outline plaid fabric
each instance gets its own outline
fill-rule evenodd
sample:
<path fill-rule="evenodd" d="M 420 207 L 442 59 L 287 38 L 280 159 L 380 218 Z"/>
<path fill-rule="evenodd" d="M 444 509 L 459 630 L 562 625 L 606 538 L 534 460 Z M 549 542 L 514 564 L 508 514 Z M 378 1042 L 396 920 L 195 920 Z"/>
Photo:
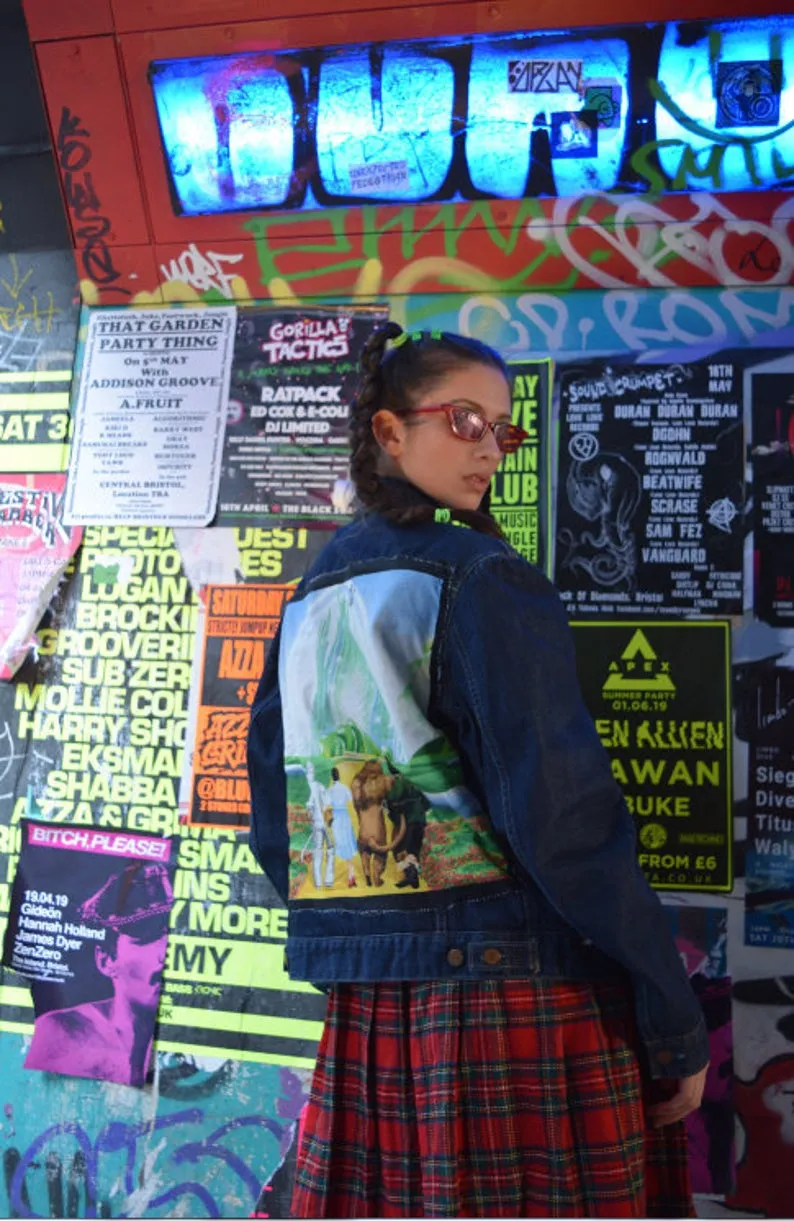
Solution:
<path fill-rule="evenodd" d="M 544 981 L 488 981 L 340 985 L 332 988 L 300 1149 L 292 1209 L 292 1217 L 694 1217 L 688 1179 L 684 1125 L 655 1130 L 646 1127 L 631 1003 L 622 988 Z"/>

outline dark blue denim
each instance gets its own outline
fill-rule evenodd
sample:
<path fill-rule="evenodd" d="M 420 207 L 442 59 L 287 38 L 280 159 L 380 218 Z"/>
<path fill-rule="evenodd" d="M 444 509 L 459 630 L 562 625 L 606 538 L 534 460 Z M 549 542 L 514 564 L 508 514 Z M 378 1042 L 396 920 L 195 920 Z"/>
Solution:
<path fill-rule="evenodd" d="M 708 1062 L 708 1040 L 702 1013 L 676 950 L 664 909 L 638 867 L 633 823 L 579 689 L 571 634 L 563 605 L 550 582 L 502 541 L 450 524 L 394 525 L 373 513 L 338 531 L 302 582 L 296 596 L 382 567 L 419 569 L 440 577 L 443 590 L 431 662 L 431 700 L 427 716 L 461 752 L 466 783 L 487 811 L 510 866 L 505 881 L 440 890 L 288 903 L 288 841 L 277 639 L 273 644 L 252 712 L 248 757 L 252 797 L 251 849 L 289 908 L 287 963 L 291 976 L 320 984 L 390 980 L 520 978 L 632 981 L 639 1029 L 653 1077 L 678 1077 L 695 1073 Z"/>

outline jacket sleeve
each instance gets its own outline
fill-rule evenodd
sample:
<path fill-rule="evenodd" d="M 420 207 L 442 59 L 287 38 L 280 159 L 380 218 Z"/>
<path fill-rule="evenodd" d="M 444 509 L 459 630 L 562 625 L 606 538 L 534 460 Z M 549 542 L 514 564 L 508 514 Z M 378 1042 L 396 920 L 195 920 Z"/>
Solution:
<path fill-rule="evenodd" d="M 638 1024 L 654 1077 L 680 1077 L 699 1071 L 708 1061 L 708 1040 L 702 1012 L 679 958 L 663 908 L 638 865 L 633 822 L 578 686 L 572 636 L 564 607 L 549 580 L 517 556 L 492 555 L 477 561 L 459 588 L 452 604 L 441 665 L 439 705 L 457 735 L 458 745 L 483 794 L 495 829 L 507 839 L 518 861 L 566 923 L 629 971 L 634 983 Z"/>
<path fill-rule="evenodd" d="M 281 699 L 278 679 L 279 631 L 271 646 L 252 710 L 248 741 L 247 757 L 251 802 L 251 824 L 249 842 L 253 854 L 268 877 L 285 906 L 288 898 L 289 845 Z"/>

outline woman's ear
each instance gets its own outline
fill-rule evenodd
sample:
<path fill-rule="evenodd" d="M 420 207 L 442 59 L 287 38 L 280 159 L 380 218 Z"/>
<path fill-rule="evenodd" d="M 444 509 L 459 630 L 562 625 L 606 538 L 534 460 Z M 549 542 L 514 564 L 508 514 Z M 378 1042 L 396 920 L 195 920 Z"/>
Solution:
<path fill-rule="evenodd" d="M 392 458 L 399 458 L 403 450 L 406 426 L 404 420 L 388 409 L 381 409 L 373 416 L 371 425 L 374 438 L 382 451 Z"/>

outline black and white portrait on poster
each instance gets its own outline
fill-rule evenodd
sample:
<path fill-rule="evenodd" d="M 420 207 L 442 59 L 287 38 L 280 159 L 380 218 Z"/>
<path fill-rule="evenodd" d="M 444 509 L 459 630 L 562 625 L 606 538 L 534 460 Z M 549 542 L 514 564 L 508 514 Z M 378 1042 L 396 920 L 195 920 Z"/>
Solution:
<path fill-rule="evenodd" d="M 567 369 L 561 377 L 560 437 L 555 581 L 572 614 L 734 614 L 742 610 L 743 419 L 741 373 L 731 362 L 705 361 L 686 365 L 609 367 L 595 362 Z"/>

